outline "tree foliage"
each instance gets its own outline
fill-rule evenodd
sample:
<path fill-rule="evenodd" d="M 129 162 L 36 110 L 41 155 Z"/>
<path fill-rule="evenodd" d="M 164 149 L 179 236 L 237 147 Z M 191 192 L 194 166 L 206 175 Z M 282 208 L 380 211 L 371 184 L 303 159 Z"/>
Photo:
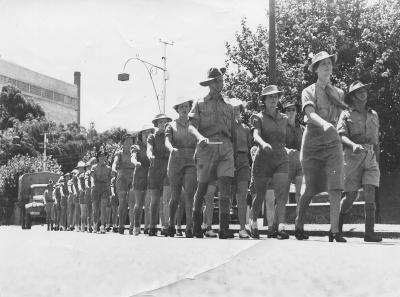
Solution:
<path fill-rule="evenodd" d="M 38 157 L 25 156 L 17 155 L 12 158 L 8 161 L 6 165 L 0 167 L 0 188 L 4 196 L 8 197 L 9 201 L 14 203 L 17 199 L 17 194 L 18 180 L 21 175 L 25 173 L 30 173 L 43 171 L 43 167 L 44 165 L 43 160 L 40 156 Z M 55 160 L 50 157 L 45 162 L 46 166 L 46 170 L 50 172 L 61 173 L 61 167 Z"/>
<path fill-rule="evenodd" d="M 276 9 L 277 84 L 285 90 L 284 99 L 292 99 L 300 103 L 301 91 L 315 81 L 315 76 L 308 71 L 309 56 L 322 50 L 338 54 L 338 62 L 332 79 L 335 84 L 346 91 L 349 84 L 356 80 L 372 83 L 369 104 L 380 114 L 381 132 L 381 167 L 385 172 L 398 168 L 400 157 L 400 134 L 395 132 L 400 130 L 400 76 L 399 72 L 400 58 L 400 2 L 395 0 L 383 0 L 369 6 L 367 0 L 337 1 L 332 5 L 326 0 L 306 0 L 302 1 L 288 0 L 278 2 Z M 230 71 L 226 81 L 226 92 L 228 96 L 253 102 L 252 110 L 257 108 L 257 98 L 262 89 L 269 84 L 268 51 L 268 29 L 260 25 L 253 33 L 243 19 L 241 31 L 236 33 L 236 42 L 232 44 L 226 43 L 226 63 Z"/>

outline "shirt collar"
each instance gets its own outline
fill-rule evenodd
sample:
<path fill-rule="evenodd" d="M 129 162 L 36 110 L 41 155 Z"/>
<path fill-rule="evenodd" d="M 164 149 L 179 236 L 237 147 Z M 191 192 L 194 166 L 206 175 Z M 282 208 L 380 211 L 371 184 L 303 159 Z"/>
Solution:
<path fill-rule="evenodd" d="M 323 88 L 321 89 L 325 89 L 327 85 L 331 84 L 329 80 L 327 81 L 323 81 L 317 80 L 316 85 L 317 86 Z"/>
<path fill-rule="evenodd" d="M 228 104 L 229 102 L 228 100 L 224 98 L 221 94 L 219 94 L 216 96 L 211 96 L 210 92 L 204 99 L 204 101 L 208 101 L 214 99 L 221 99 L 223 101 Z"/>
<path fill-rule="evenodd" d="M 283 118 L 283 115 L 277 110 L 275 110 L 275 114 L 274 115 L 270 115 L 270 114 L 265 112 L 264 110 L 263 113 L 263 114 L 270 117 L 271 118 L 275 120 L 279 120 Z"/>

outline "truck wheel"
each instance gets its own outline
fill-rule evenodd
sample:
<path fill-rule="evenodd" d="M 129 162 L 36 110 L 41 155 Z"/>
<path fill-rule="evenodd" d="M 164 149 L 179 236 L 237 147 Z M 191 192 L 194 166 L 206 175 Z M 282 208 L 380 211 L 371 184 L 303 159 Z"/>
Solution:
<path fill-rule="evenodd" d="M 28 214 L 27 212 L 25 221 L 26 227 L 26 229 L 31 229 L 32 222 L 31 219 L 29 212 Z"/>

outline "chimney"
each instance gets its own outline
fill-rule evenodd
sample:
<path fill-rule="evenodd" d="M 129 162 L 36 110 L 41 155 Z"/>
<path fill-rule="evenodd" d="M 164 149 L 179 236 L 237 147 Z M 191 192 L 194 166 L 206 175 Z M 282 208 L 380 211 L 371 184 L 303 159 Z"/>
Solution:
<path fill-rule="evenodd" d="M 77 123 L 79 127 L 81 123 L 80 123 L 81 105 L 81 73 L 77 71 L 75 72 L 74 73 L 74 83 L 77 87 L 77 97 L 78 101 L 77 114 Z"/>

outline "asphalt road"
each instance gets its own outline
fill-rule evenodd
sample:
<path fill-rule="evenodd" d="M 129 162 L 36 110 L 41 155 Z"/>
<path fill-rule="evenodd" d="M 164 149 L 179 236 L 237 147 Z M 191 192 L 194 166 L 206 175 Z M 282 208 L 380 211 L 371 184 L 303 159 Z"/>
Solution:
<path fill-rule="evenodd" d="M 350 238 L 347 244 L 330 243 L 324 237 L 313 237 L 307 242 L 301 242 L 293 239 L 281 241 L 264 237 L 260 240 L 229 240 L 172 238 L 122 235 L 109 233 L 104 235 L 75 232 L 47 232 L 42 226 L 35 226 L 30 230 L 22 230 L 16 226 L 0 227 L 0 297 L 19 296 L 69 296 L 125 297 L 132 296 L 279 296 L 341 296 L 400 296 L 400 241 L 387 239 L 382 244 L 364 243 L 362 239 Z"/>

